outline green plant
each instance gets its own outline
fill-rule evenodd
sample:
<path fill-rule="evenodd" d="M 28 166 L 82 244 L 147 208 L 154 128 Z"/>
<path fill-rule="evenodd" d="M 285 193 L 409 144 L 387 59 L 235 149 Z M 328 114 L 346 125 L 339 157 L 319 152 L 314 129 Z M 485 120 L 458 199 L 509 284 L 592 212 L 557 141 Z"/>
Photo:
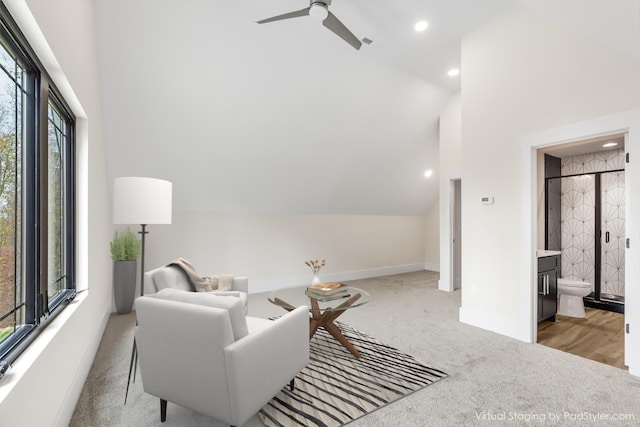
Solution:
<path fill-rule="evenodd" d="M 12 333 L 14 332 L 14 329 L 11 327 L 6 327 L 4 328 L 0 328 L 0 342 L 1 342 Z"/>
<path fill-rule="evenodd" d="M 114 237 L 110 244 L 112 258 L 117 261 L 136 260 L 140 252 L 140 242 L 134 233 L 132 233 L 127 227 L 127 231 L 119 235 L 117 231 L 115 232 Z"/>

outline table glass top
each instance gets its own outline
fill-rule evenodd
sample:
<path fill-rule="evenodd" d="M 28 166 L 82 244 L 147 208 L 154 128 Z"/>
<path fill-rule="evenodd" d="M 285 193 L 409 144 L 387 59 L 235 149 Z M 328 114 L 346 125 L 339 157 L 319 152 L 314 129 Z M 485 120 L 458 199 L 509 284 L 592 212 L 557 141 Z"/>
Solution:
<path fill-rule="evenodd" d="M 344 310 L 360 306 L 368 303 L 371 299 L 370 295 L 365 291 L 361 289 L 349 286 L 347 288 L 347 296 L 335 299 L 324 301 L 317 298 L 318 308 L 314 308 L 310 297 L 306 295 L 306 286 L 294 287 L 278 289 L 270 293 L 268 298 L 271 303 L 285 307 L 288 305 L 294 308 L 303 305 L 309 306 L 310 311 L 325 311 Z"/>

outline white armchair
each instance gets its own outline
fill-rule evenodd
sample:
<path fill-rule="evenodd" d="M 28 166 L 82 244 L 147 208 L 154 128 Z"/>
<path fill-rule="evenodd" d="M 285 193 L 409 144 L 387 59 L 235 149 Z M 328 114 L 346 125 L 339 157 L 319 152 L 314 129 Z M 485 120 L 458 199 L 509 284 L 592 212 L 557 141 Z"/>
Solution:
<path fill-rule="evenodd" d="M 144 273 L 144 295 L 154 294 L 164 289 L 177 289 L 186 291 L 195 292 L 195 288 L 184 271 L 178 267 L 174 266 L 162 266 Z M 242 301 L 245 308 L 245 314 L 247 313 L 248 299 L 248 277 L 234 276 L 232 282 L 231 291 L 214 291 L 213 293 L 220 295 L 233 295 L 239 297 Z"/>
<path fill-rule="evenodd" d="M 244 316 L 244 311 L 239 298 L 173 290 L 165 290 L 151 296 L 139 297 L 135 303 L 138 322 L 135 333 L 144 391 L 160 399 L 161 421 L 165 422 L 167 401 L 177 404 L 239 427 L 255 414 L 288 382 L 293 388 L 293 379 L 309 362 L 308 307 L 300 307 L 274 321 Z"/>

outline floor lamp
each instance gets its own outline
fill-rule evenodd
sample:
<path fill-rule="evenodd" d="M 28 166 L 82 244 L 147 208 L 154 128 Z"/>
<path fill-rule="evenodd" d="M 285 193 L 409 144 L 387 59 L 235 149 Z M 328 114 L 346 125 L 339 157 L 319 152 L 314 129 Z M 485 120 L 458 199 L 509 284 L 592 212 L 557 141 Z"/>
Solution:
<path fill-rule="evenodd" d="M 114 179 L 113 218 L 113 224 L 141 224 L 141 250 L 140 283 L 140 296 L 144 296 L 144 276 L 145 246 L 146 226 L 150 224 L 170 224 L 172 217 L 172 186 L 171 182 L 159 179 L 142 177 L 123 177 Z M 129 372 L 125 398 L 126 403 L 131 377 L 132 370 L 137 366 L 137 352 L 136 343 L 134 338 Z M 135 383 L 136 373 L 134 369 L 133 378 Z"/>

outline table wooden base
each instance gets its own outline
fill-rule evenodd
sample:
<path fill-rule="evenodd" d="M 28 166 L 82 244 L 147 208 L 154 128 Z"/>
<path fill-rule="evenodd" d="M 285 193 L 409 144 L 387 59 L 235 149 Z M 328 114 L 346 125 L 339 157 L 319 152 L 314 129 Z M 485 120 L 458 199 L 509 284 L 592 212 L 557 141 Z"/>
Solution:
<path fill-rule="evenodd" d="M 319 328 L 323 328 L 330 334 L 342 345 L 358 359 L 361 353 L 356 349 L 354 345 L 347 340 L 342 333 L 340 329 L 334 322 L 341 314 L 358 300 L 362 296 L 358 293 L 352 296 L 338 307 L 331 309 L 321 310 L 316 299 L 310 298 L 311 305 L 310 316 L 310 331 L 309 338 L 311 339 Z M 274 302 L 289 311 L 296 308 L 281 299 L 276 298 Z"/>

